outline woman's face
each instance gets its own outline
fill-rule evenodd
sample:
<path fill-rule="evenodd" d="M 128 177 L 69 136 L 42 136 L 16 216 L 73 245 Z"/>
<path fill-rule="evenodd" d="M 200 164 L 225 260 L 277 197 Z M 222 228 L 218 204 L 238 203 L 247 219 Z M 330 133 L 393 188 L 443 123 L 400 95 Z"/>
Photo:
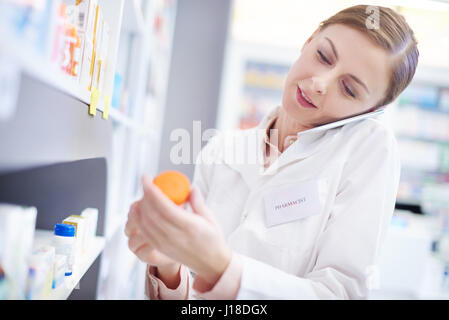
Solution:
<path fill-rule="evenodd" d="M 288 115 L 305 127 L 313 127 L 366 112 L 371 111 L 384 96 L 386 92 L 389 78 L 389 55 L 385 50 L 374 43 L 365 35 L 361 32 L 341 24 L 327 26 L 324 30 L 317 31 L 307 40 L 302 49 L 300 56 L 290 69 L 285 84 L 282 101 L 282 106 Z M 306 102 L 308 98 L 312 105 Z M 305 100 L 303 94 L 307 97 Z"/>

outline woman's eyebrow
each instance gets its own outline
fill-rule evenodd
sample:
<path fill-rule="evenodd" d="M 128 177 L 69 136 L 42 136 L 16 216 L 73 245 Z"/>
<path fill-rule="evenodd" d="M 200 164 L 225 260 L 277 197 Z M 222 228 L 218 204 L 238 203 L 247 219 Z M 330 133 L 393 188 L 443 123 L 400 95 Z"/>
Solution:
<path fill-rule="evenodd" d="M 370 93 L 367 87 L 360 79 L 355 76 L 351 74 L 350 77 L 359 84 L 366 90 L 368 94 Z M 337 61 L 338 59 L 338 54 L 334 44 L 330 38 L 326 37 L 325 38 L 329 43 L 336 58 Z"/>
<path fill-rule="evenodd" d="M 331 46 L 333 52 L 337 60 L 338 60 L 338 56 L 337 51 L 332 41 L 327 37 L 324 38 L 329 42 L 329 43 Z"/>

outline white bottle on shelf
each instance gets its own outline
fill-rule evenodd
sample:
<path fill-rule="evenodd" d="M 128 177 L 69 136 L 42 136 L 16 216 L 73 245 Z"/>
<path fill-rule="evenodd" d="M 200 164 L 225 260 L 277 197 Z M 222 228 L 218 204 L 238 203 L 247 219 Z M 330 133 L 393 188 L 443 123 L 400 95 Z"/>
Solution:
<path fill-rule="evenodd" d="M 73 266 L 75 262 L 75 226 L 71 225 L 59 223 L 54 226 L 54 232 L 53 245 L 55 246 L 56 254 L 65 255 L 67 258 L 67 262 L 66 267 L 65 276 L 71 276 L 73 271 Z"/>

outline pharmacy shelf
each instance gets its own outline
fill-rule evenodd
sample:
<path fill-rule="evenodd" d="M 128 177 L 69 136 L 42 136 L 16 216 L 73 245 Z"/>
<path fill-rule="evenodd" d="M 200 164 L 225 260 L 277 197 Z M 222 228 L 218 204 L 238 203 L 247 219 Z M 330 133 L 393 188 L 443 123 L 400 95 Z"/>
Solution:
<path fill-rule="evenodd" d="M 79 81 L 66 74 L 54 63 L 48 58 L 48 48 L 37 49 L 26 41 L 16 37 L 0 24 L 0 57 L 8 59 L 8 63 L 15 65 L 19 70 L 44 83 L 82 102 L 89 106 L 91 102 L 91 93 L 88 89 L 81 86 Z M 104 17 L 110 28 L 110 35 L 106 61 L 106 65 L 115 66 L 118 46 L 119 36 L 122 24 L 122 17 L 124 0 L 116 1 L 99 0 Z M 105 97 L 110 97 L 113 90 L 114 67 L 108 67 L 105 72 L 104 79 L 104 86 L 100 94 L 99 101 L 104 101 Z M 104 104 L 99 103 L 96 109 L 100 111 L 104 110 Z M 136 7 L 137 9 L 138 2 L 134 1 Z"/>
<path fill-rule="evenodd" d="M 413 135 L 400 133 L 396 133 L 396 136 L 401 139 L 412 140 L 416 141 L 420 141 L 430 143 L 449 144 L 449 139 L 437 138 L 428 137 L 420 135 Z"/>
<path fill-rule="evenodd" d="M 77 80 L 65 74 L 54 64 L 49 61 L 40 53 L 39 53 L 16 40 L 0 28 L 0 56 L 3 56 L 10 60 L 12 64 L 16 65 L 19 70 L 42 82 L 55 88 L 70 96 L 71 96 L 86 104 L 90 104 L 90 91 L 87 89 L 82 89 Z"/>
<path fill-rule="evenodd" d="M 72 276 L 65 279 L 65 283 L 51 293 L 48 299 L 66 299 L 70 296 L 85 297 L 97 297 L 97 299 L 113 299 L 140 296 L 144 292 L 138 289 L 143 282 L 143 274 L 130 267 L 125 270 L 118 268 L 108 268 L 109 261 L 127 266 L 133 266 L 138 258 L 130 254 L 127 247 L 119 250 L 114 246 L 125 238 L 122 228 L 126 220 L 127 203 L 134 198 L 136 178 L 147 170 L 157 165 L 159 154 L 158 147 L 163 118 L 164 99 L 158 95 L 165 95 L 170 59 L 170 50 L 160 51 L 160 47 L 166 48 L 166 40 L 170 42 L 169 49 L 173 39 L 159 39 L 153 29 L 156 12 L 164 17 L 164 27 L 175 23 L 175 13 L 166 15 L 167 11 L 176 12 L 176 1 L 166 1 L 166 5 L 159 1 L 133 0 L 98 0 L 102 13 L 110 28 L 110 34 L 103 88 L 98 99 L 97 114 L 94 122 L 86 113 L 91 101 L 91 93 L 86 89 L 82 89 L 78 81 L 65 74 L 49 57 L 48 52 L 39 51 L 25 39 L 17 38 L 8 33 L 9 28 L 3 28 L 0 20 L 0 61 L 12 65 L 21 73 L 28 76 L 22 78 L 20 96 L 28 98 L 19 100 L 21 109 L 35 102 L 28 97 L 35 97 L 58 112 L 54 117 L 40 118 L 35 122 L 47 127 L 48 122 L 74 126 L 79 129 L 78 123 L 89 123 L 89 132 L 99 133 L 93 141 L 87 135 L 77 136 L 76 144 L 67 144 L 71 160 L 79 160 L 84 163 L 84 154 L 92 154 L 91 150 L 95 150 L 94 154 L 106 158 L 107 166 L 114 168 L 114 172 L 107 171 L 107 187 L 99 189 L 106 194 L 106 203 L 103 219 L 104 237 L 97 237 L 77 265 Z M 118 109 L 108 108 L 109 124 L 101 120 L 105 102 L 113 96 L 115 73 L 121 68 L 122 55 L 119 49 L 120 40 L 125 37 L 130 32 L 131 46 L 124 44 L 129 53 L 132 64 L 123 59 L 123 68 L 131 81 L 128 94 L 132 97 L 133 106 L 129 106 L 130 113 L 121 113 Z M 156 84 L 159 104 L 153 106 L 156 110 L 144 118 L 144 99 L 149 80 Z M 64 142 L 72 141 L 72 137 L 61 136 L 55 133 L 57 143 L 50 145 L 48 159 L 52 162 L 59 162 L 61 158 L 54 156 L 66 150 Z M 52 231 L 36 230 L 36 240 L 49 243 L 53 236 Z M 30 88 L 29 84 L 42 83 L 45 88 L 52 89 L 54 95 L 44 95 Z M 86 111 L 85 117 L 66 117 L 65 113 L 72 114 L 68 104 Z M 83 284 L 92 273 L 96 282 L 95 288 L 86 286 L 75 292 L 78 283 Z M 8 124 L 15 130 L 26 130 L 21 122 L 13 120 Z M 28 121 L 31 117 L 24 113 L 16 115 Z M 99 140 L 105 140 L 100 151 L 97 147 Z M 151 66 L 157 67 L 157 72 L 150 73 Z M 135 294 L 128 294 L 137 283 Z M 102 260 L 99 267 L 96 262 L 100 256 Z M 47 131 L 60 127 L 51 125 Z M 49 221 L 61 221 L 48 216 Z M 63 103 L 59 102 L 51 96 L 57 96 Z M 41 228 L 51 228 L 46 224 Z M 59 117 L 61 108 L 63 117 Z"/>
<path fill-rule="evenodd" d="M 84 253 L 79 262 L 75 262 L 75 264 L 72 276 L 65 278 L 65 282 L 55 289 L 53 289 L 47 299 L 52 300 L 66 300 L 77 285 L 81 279 L 104 249 L 105 245 L 105 238 L 96 236 L 89 246 L 88 251 Z M 35 242 L 42 244 L 52 245 L 51 244 L 53 237 L 53 232 L 48 230 L 35 230 Z"/>
<path fill-rule="evenodd" d="M 405 205 L 409 205 L 420 206 L 421 204 L 421 200 L 416 198 L 410 198 L 412 197 L 407 198 L 403 198 L 399 197 L 396 199 L 396 203 Z"/>
<path fill-rule="evenodd" d="M 109 116 L 116 122 L 132 129 L 138 134 L 142 136 L 154 136 L 155 132 L 151 128 L 147 128 L 131 118 L 129 116 L 125 115 L 118 110 L 110 107 L 109 112 Z"/>
<path fill-rule="evenodd" d="M 124 114 L 118 110 L 114 108 L 110 108 L 109 112 L 109 116 L 115 121 L 129 127 L 136 127 L 137 125 L 130 117 Z"/>

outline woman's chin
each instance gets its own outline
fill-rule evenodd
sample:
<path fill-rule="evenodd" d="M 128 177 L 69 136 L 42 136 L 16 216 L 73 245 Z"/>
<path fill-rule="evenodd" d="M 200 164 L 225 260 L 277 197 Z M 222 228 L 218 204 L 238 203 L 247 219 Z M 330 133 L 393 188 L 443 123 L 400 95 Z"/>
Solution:
<path fill-rule="evenodd" d="M 284 112 L 290 117 L 294 119 L 298 119 L 298 121 L 301 117 L 301 112 L 300 108 L 296 105 L 292 103 L 282 103 L 281 108 L 282 106 L 283 112 Z"/>

